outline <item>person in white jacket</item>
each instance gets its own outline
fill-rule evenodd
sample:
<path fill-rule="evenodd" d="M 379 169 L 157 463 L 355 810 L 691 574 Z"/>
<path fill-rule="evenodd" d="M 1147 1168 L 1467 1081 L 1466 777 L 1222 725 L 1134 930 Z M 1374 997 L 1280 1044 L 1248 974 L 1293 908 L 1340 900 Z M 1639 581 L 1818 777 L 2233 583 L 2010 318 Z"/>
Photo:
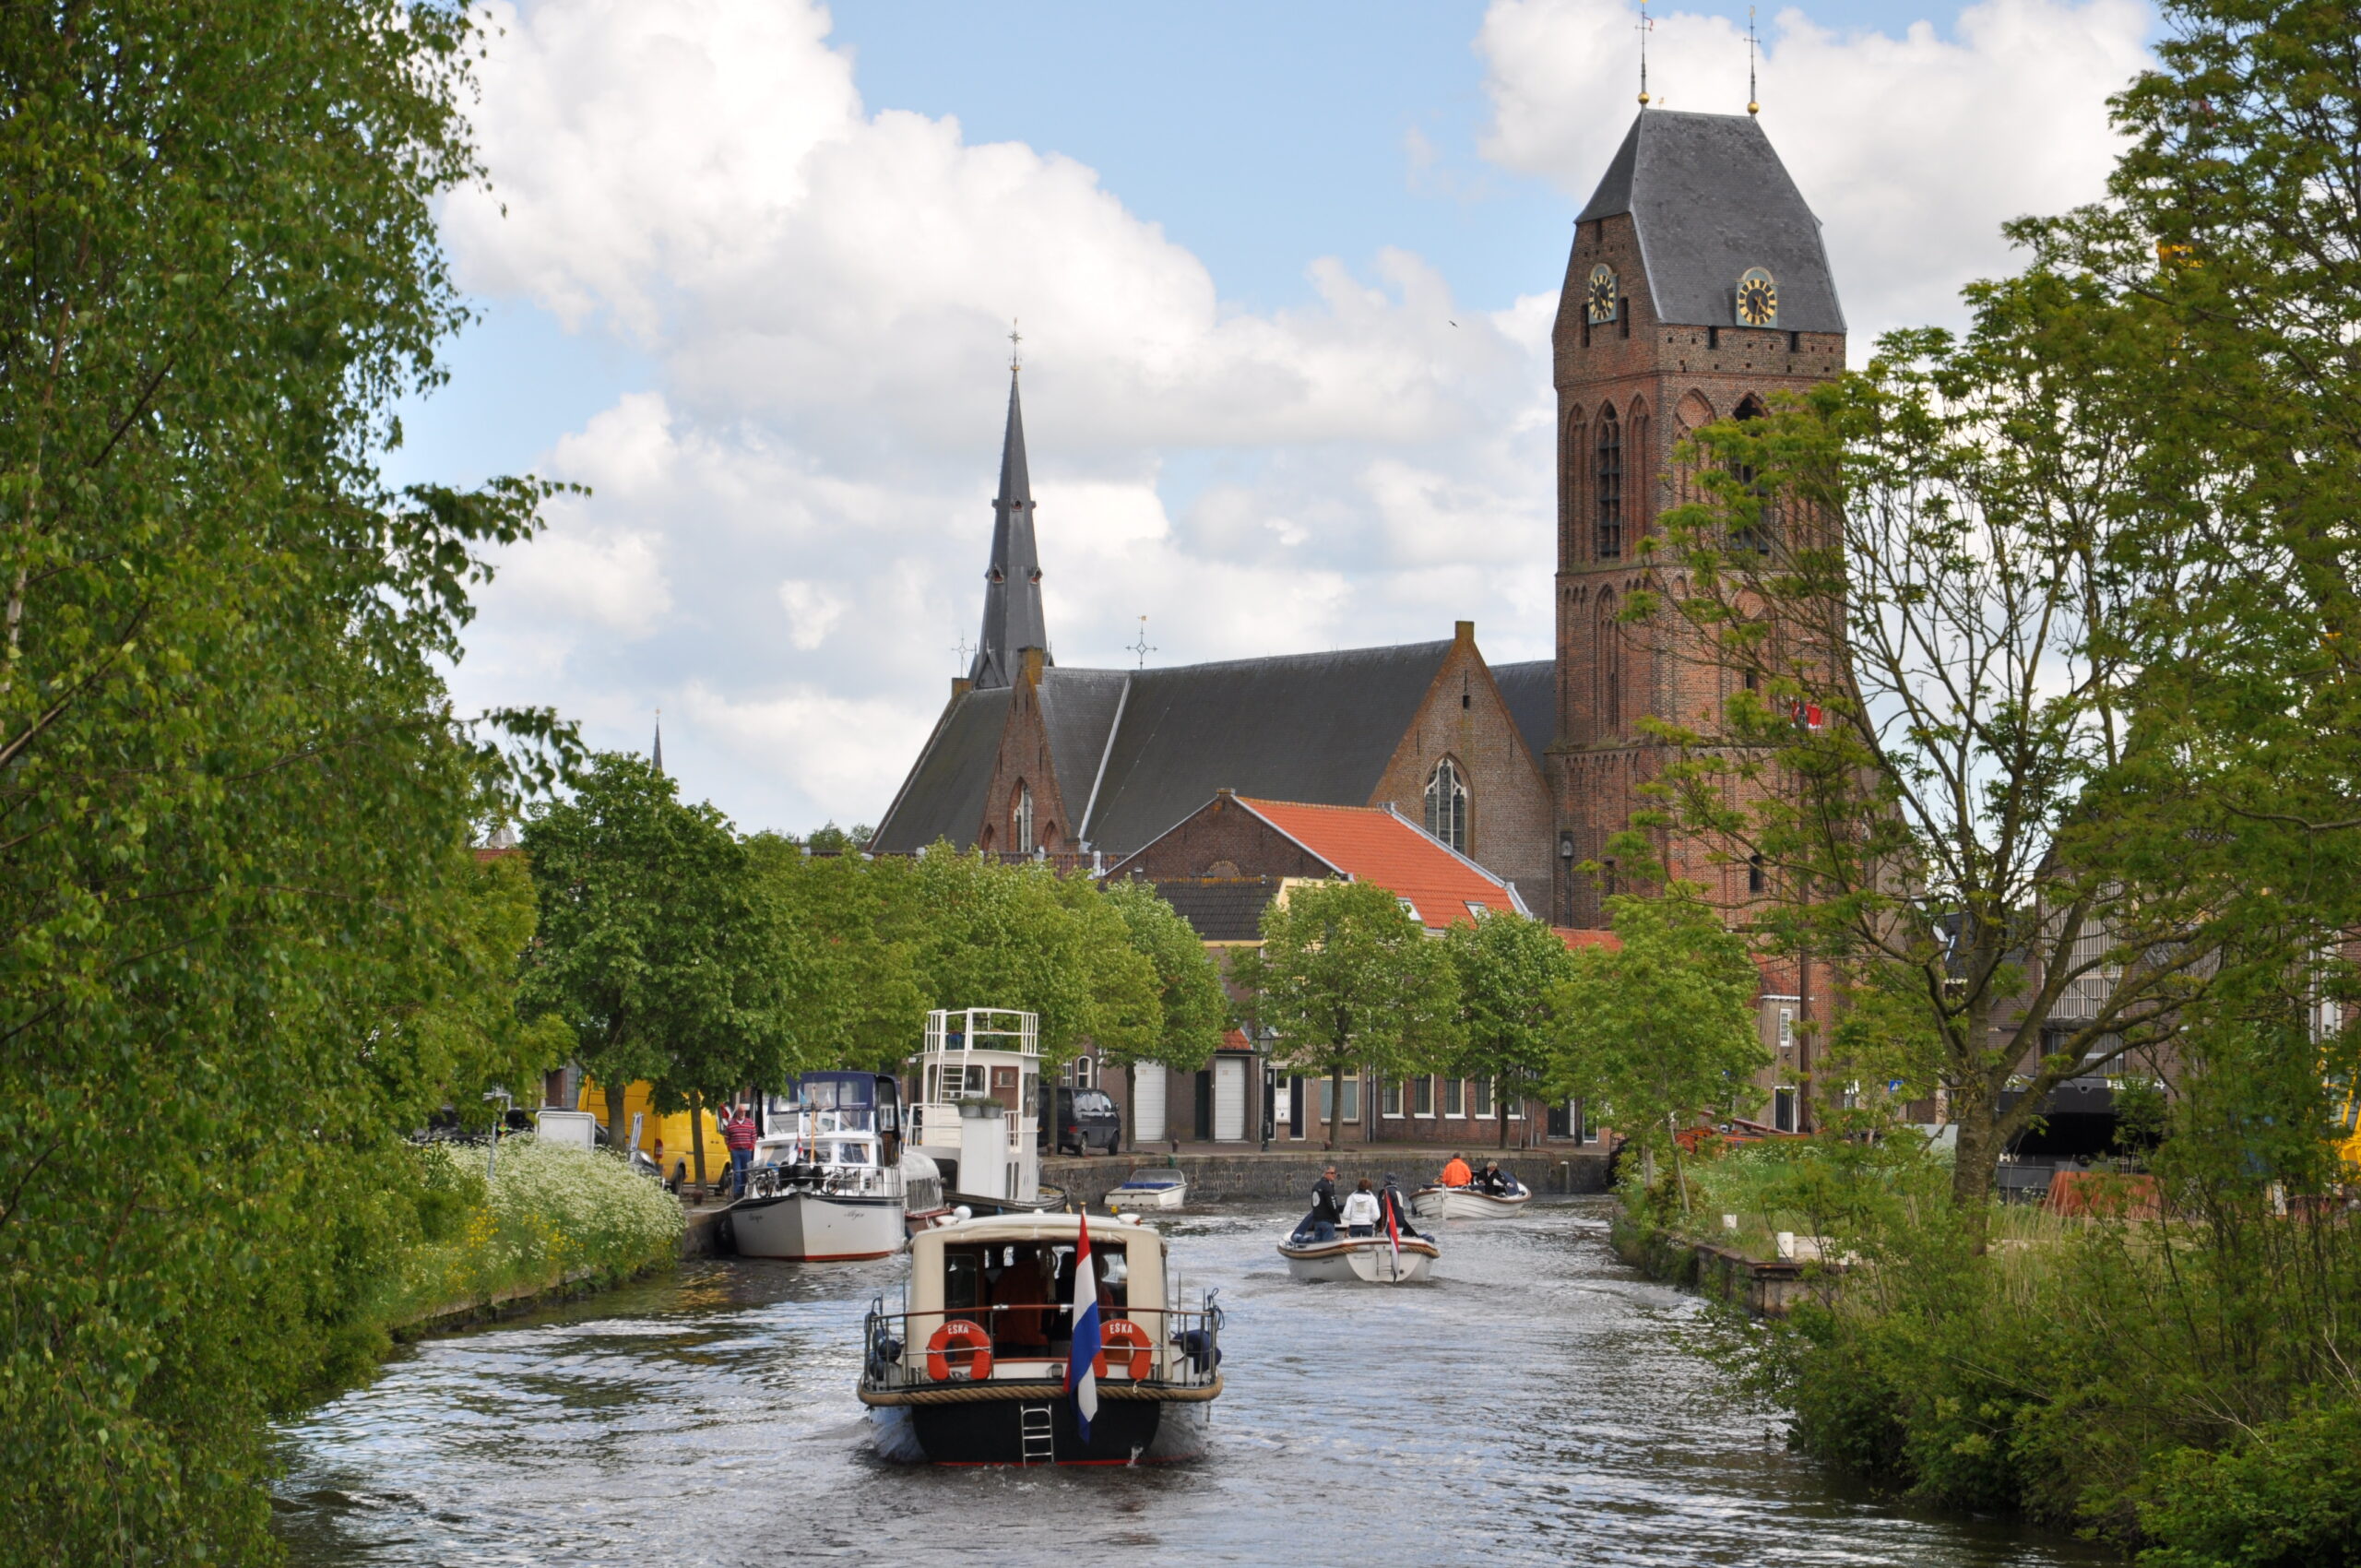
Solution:
<path fill-rule="evenodd" d="M 1341 1214 L 1349 1236 L 1371 1237 L 1380 1216 L 1379 1203 L 1367 1178 L 1359 1179 L 1357 1190 L 1346 1198 Z"/>

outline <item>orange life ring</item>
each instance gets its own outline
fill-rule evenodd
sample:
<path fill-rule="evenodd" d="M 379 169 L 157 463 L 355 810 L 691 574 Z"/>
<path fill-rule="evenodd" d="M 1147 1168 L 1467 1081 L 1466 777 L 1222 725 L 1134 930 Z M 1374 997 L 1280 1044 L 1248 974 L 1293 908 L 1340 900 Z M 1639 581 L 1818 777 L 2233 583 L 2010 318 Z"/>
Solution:
<path fill-rule="evenodd" d="M 1121 1343 L 1132 1347 L 1126 1375 L 1134 1382 L 1146 1380 L 1151 1374 L 1153 1366 L 1153 1341 L 1147 1331 L 1137 1323 L 1127 1319 L 1112 1319 L 1102 1324 L 1102 1349 L 1094 1360 L 1094 1375 L 1102 1377 L 1108 1374 L 1108 1349 Z"/>
<path fill-rule="evenodd" d="M 928 1341 L 927 1369 L 930 1378 L 938 1382 L 951 1381 L 954 1376 L 954 1358 L 965 1353 L 967 1358 L 963 1375 L 978 1382 L 989 1377 L 993 1364 L 989 1334 L 979 1324 L 967 1319 L 949 1319 L 935 1330 Z"/>

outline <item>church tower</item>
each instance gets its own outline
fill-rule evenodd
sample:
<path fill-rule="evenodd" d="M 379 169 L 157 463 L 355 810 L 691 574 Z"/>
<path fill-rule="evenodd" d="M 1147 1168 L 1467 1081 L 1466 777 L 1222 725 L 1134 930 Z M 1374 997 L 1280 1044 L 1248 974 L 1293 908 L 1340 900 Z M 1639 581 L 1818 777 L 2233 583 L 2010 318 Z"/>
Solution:
<path fill-rule="evenodd" d="M 1039 650 L 1044 663 L 1050 663 L 1037 548 L 1016 369 L 1014 365 L 990 558 L 988 562 L 983 624 L 968 679 L 979 689 L 1008 688 L 1017 681 L 1026 650 Z"/>
<path fill-rule="evenodd" d="M 1639 727 L 1645 716 L 1713 723 L 1732 677 L 1672 656 L 1653 628 L 1619 624 L 1620 607 L 1644 582 L 1637 546 L 1679 493 L 1673 454 L 1690 432 L 1715 421 L 1766 411 L 1773 396 L 1834 376 L 1845 365 L 1845 325 L 1817 221 L 1753 115 L 1715 115 L 1643 109 L 1579 218 L 1552 339 L 1558 411 L 1559 534 L 1556 587 L 1557 737 L 1547 761 L 1558 813 L 1553 920 L 1577 927 L 1604 925 L 1603 897 L 1618 889 L 1607 843 L 1647 801 L 1637 790 L 1662 768 L 1666 752 Z M 1681 872 L 1739 904 L 1748 890 L 1748 869 L 1692 865 Z M 1574 869 L 1594 861 L 1607 868 L 1596 877 Z"/>

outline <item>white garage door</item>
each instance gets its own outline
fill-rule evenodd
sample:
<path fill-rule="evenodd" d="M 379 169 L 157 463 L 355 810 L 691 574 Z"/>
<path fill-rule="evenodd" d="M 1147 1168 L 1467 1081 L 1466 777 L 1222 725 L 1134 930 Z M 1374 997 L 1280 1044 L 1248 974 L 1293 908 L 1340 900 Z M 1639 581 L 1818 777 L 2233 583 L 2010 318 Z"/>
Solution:
<path fill-rule="evenodd" d="M 1147 1063 L 1134 1069 L 1134 1142 L 1143 1146 L 1163 1141 L 1166 1136 L 1166 1114 L 1168 1071 L 1162 1064 Z"/>
<path fill-rule="evenodd" d="M 1216 1142 L 1243 1141 L 1246 1136 L 1246 1063 L 1242 1059 L 1216 1059 L 1215 1064 L 1214 1091 L 1214 1137 Z"/>

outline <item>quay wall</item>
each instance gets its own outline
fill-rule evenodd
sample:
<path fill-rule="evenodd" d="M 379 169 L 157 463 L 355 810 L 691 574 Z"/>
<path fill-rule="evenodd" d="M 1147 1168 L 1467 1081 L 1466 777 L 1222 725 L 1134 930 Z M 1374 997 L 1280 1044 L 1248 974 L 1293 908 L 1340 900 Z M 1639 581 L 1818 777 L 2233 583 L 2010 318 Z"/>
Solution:
<path fill-rule="evenodd" d="M 1351 1147 L 1330 1155 L 1316 1151 L 1162 1154 L 1055 1158 L 1043 1160 L 1040 1179 L 1095 1208 L 1103 1208 L 1106 1194 L 1137 1170 L 1179 1170 L 1188 1181 L 1191 1203 L 1244 1199 L 1299 1199 L 1309 1207 L 1311 1190 L 1327 1163 L 1337 1166 L 1340 1185 L 1347 1192 L 1361 1176 L 1378 1184 L 1390 1170 L 1406 1192 L 1430 1182 L 1451 1152 L 1407 1148 L 1369 1150 Z M 1608 1155 L 1596 1149 L 1513 1151 L 1501 1164 L 1537 1191 L 1549 1194 L 1608 1192 Z"/>
<path fill-rule="evenodd" d="M 1655 1277 L 1760 1317 L 1783 1317 L 1798 1301 L 1827 1299 L 1834 1283 L 1835 1270 L 1815 1268 L 1808 1278 L 1803 1265 L 1792 1260 L 1758 1260 L 1735 1248 L 1696 1241 L 1633 1221 L 1628 1214 L 1619 1215 L 1610 1227 L 1610 1242 L 1622 1260 Z"/>

